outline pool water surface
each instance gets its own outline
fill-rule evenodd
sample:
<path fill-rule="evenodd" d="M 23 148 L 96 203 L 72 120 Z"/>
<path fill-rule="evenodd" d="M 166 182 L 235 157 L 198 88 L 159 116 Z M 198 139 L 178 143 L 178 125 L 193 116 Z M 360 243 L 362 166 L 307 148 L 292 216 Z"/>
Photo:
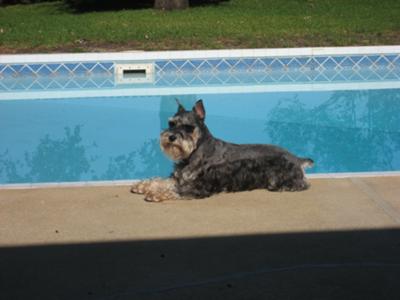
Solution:
<path fill-rule="evenodd" d="M 160 150 L 158 139 L 160 131 L 167 126 L 168 117 L 174 114 L 177 108 L 175 98 L 179 99 L 189 110 L 197 99 L 203 99 L 206 110 L 206 123 L 214 136 L 235 143 L 264 143 L 280 145 L 299 156 L 310 157 L 315 161 L 315 167 L 306 171 L 312 173 L 400 171 L 400 89 L 364 89 L 354 90 L 279 92 L 196 94 L 153 96 L 104 97 L 90 98 L 0 101 L 0 184 L 13 183 L 32 183 L 138 179 L 155 176 L 168 176 L 172 169 L 172 162 L 167 159 Z"/>

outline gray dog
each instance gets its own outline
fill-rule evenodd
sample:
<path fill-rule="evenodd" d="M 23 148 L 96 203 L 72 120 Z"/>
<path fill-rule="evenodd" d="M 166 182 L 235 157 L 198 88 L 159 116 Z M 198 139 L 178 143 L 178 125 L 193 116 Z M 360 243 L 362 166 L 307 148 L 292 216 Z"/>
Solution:
<path fill-rule="evenodd" d="M 203 198 L 219 192 L 228 192 L 243 191 L 263 188 L 273 191 L 299 191 L 307 189 L 309 185 L 305 177 L 304 168 L 313 166 L 313 161 L 308 158 L 299 158 L 284 149 L 273 145 L 249 144 L 240 145 L 226 142 L 213 137 L 204 122 L 205 118 L 205 111 L 202 100 L 198 100 L 191 111 L 187 111 L 178 101 L 178 111 L 169 121 L 169 128 L 162 132 L 160 136 L 160 144 L 162 151 L 175 162 L 174 171 L 168 179 L 157 178 L 136 182 L 130 190 L 134 193 L 144 194 L 147 201 L 158 202 L 173 199 L 184 199 Z"/>

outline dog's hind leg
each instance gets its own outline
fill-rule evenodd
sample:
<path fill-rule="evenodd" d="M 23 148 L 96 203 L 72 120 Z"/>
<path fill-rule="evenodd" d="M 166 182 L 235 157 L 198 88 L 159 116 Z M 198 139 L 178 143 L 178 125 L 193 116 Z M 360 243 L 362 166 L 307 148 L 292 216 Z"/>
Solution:
<path fill-rule="evenodd" d="M 310 186 L 306 178 L 303 170 L 299 169 L 292 177 L 288 178 L 286 178 L 283 188 L 284 191 L 300 191 L 307 190 Z"/>
<path fill-rule="evenodd" d="M 292 165 L 291 167 L 283 171 L 278 172 L 274 173 L 270 173 L 267 182 L 266 188 L 270 191 L 292 191 L 290 192 L 299 191 L 307 190 L 310 186 L 305 176 L 304 169 L 300 166 Z"/>
<path fill-rule="evenodd" d="M 145 200 L 151 202 L 159 202 L 168 200 L 179 199 L 182 197 L 177 193 L 176 188 L 176 183 L 174 179 L 170 178 L 166 179 L 158 178 L 154 178 L 148 180 L 140 181 L 132 185 L 131 191 L 132 193 L 143 194 L 145 195 Z"/>

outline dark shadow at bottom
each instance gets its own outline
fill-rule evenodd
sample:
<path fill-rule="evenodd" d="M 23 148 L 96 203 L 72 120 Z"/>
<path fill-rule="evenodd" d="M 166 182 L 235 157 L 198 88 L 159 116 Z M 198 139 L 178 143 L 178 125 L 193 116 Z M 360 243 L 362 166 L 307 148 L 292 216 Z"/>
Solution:
<path fill-rule="evenodd" d="M 275 234 L 165 240 L 135 241 L 81 244 L 50 245 L 0 248 L 0 299 L 6 299 L 222 299 L 400 299 L 400 230 L 396 229 L 381 230 Z"/>

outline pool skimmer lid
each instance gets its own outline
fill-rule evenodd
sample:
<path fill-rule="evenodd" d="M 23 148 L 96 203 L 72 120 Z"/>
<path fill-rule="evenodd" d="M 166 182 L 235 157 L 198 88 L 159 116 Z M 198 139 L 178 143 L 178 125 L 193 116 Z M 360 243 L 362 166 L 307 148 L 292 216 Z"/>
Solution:
<path fill-rule="evenodd" d="M 153 83 L 155 76 L 154 77 L 155 70 L 154 63 L 140 63 L 128 64 L 122 63 L 124 64 L 116 64 L 115 67 L 116 84 L 134 84 Z"/>

